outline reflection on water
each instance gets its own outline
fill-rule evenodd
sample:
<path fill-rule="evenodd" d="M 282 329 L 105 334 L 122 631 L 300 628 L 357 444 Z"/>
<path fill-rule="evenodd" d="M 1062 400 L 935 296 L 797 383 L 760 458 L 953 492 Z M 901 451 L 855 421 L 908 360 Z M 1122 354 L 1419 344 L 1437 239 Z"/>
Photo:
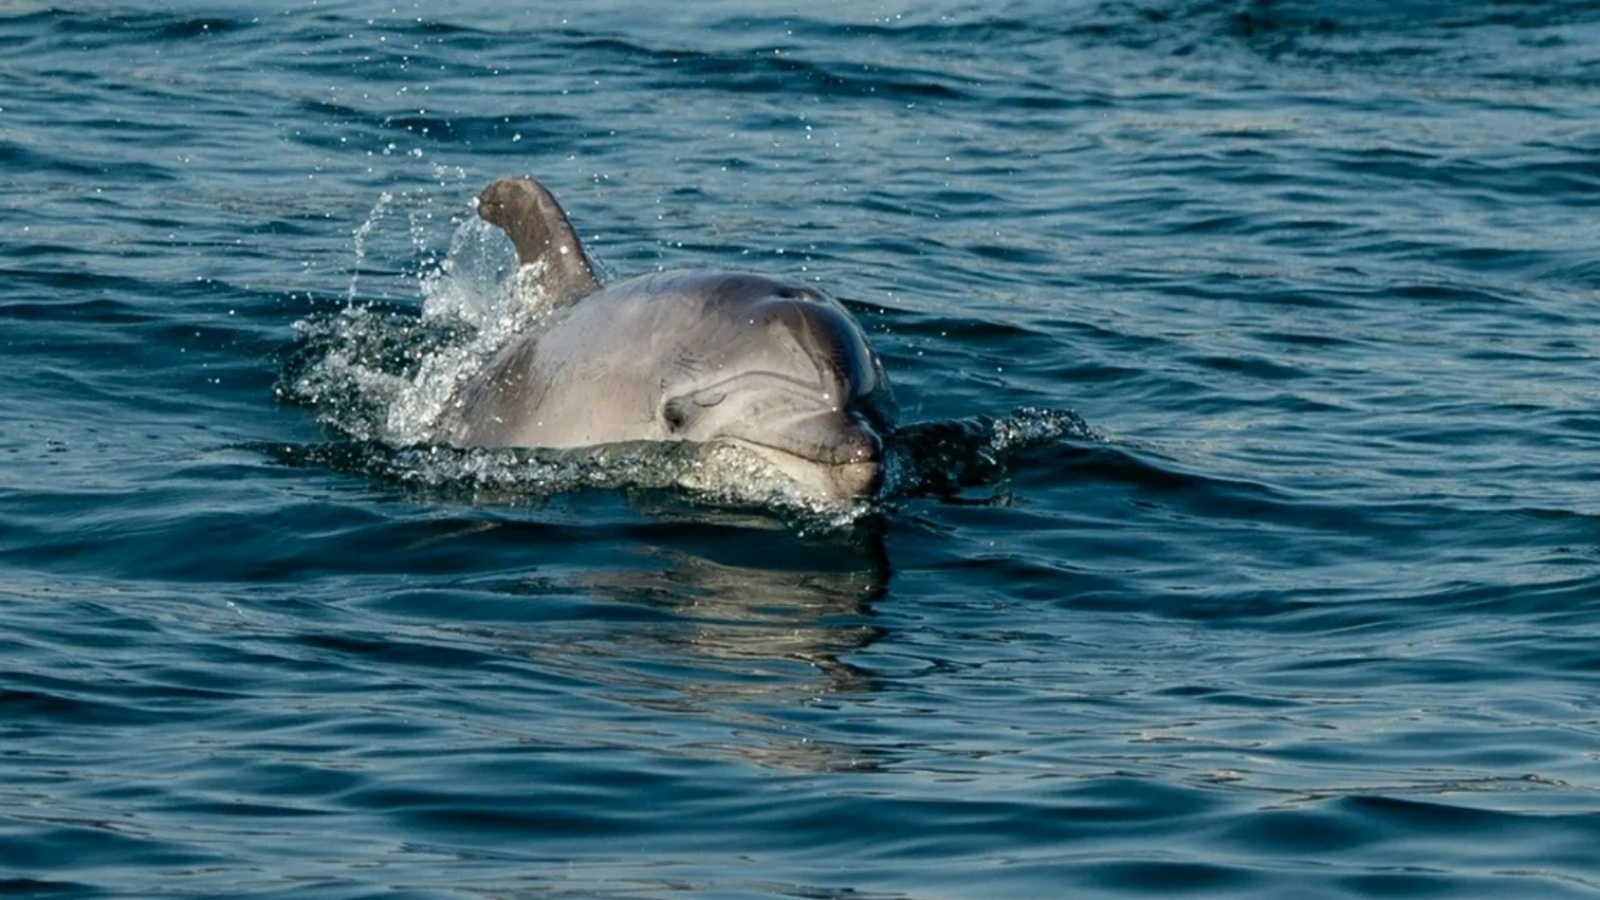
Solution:
<path fill-rule="evenodd" d="M 617 546 L 608 565 L 556 577 L 545 571 L 504 586 L 505 592 L 522 596 L 579 595 L 591 601 L 619 605 L 618 615 L 595 612 L 582 627 L 553 639 L 548 629 L 495 632 L 493 642 L 543 666 L 582 680 L 597 704 L 622 704 L 652 718 L 674 716 L 674 752 L 743 759 L 763 765 L 817 771 L 869 768 L 884 750 L 817 739 L 805 720 L 830 708 L 831 697 L 881 690 L 873 673 L 849 661 L 851 656 L 884 636 L 872 606 L 884 596 L 892 573 L 880 529 L 869 527 L 808 539 L 768 522 L 766 531 L 750 527 L 761 523 L 736 513 L 678 510 L 679 522 L 644 525 L 652 539 Z M 680 741 L 687 719 L 695 740 Z"/>
<path fill-rule="evenodd" d="M 584 579 L 584 588 L 617 601 L 670 607 L 691 626 L 683 634 L 674 629 L 663 635 L 662 645 L 693 652 L 705 659 L 723 661 L 727 668 L 760 671 L 762 663 L 801 662 L 813 667 L 825 677 L 819 693 L 871 690 L 870 678 L 839 658 L 865 646 L 880 636 L 880 628 L 860 620 L 871 615 L 870 604 L 884 593 L 882 570 L 774 570 L 726 564 L 663 548 L 649 550 L 659 558 L 662 568 L 595 572 Z"/>

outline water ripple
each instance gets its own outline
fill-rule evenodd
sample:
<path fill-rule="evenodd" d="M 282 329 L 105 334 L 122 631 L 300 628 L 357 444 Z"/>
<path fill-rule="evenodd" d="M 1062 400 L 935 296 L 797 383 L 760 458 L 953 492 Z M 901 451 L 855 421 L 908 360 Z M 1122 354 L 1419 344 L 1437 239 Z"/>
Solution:
<path fill-rule="evenodd" d="M 0 891 L 27 896 L 845 896 L 1594 897 L 1600 890 L 1595 854 L 1600 504 L 1593 499 L 1596 161 L 1595 4 L 1202 0 L 842 6 L 782 12 L 716 0 L 662 15 L 626 0 L 566 12 L 472 0 L 440 10 L 340 0 L 283 10 L 9 5 L 0 16 L 0 215 L 8 253 L 0 273 L 0 721 Z M 507 269 L 505 247 L 452 248 L 482 184 L 515 173 L 547 179 L 608 271 L 730 267 L 813 281 L 847 300 L 887 364 L 903 408 L 895 493 L 843 526 L 728 506 L 570 460 L 445 454 L 382 440 L 383 391 L 353 403 L 335 378 L 295 393 L 324 350 L 344 348 L 379 388 L 463 334 L 418 323 L 445 269 Z"/>

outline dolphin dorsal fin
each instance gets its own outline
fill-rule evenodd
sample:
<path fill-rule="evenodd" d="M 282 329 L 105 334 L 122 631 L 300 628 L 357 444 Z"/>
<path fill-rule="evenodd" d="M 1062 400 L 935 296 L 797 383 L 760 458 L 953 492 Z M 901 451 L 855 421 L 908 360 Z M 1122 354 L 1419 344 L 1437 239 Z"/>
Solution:
<path fill-rule="evenodd" d="M 576 234 L 564 212 L 551 193 L 540 183 L 530 178 L 504 178 L 491 183 L 478 197 L 477 212 L 482 219 L 504 230 L 513 241 L 520 265 L 543 264 L 539 282 L 547 302 L 553 306 L 569 304 L 599 289 L 592 267 Z"/>

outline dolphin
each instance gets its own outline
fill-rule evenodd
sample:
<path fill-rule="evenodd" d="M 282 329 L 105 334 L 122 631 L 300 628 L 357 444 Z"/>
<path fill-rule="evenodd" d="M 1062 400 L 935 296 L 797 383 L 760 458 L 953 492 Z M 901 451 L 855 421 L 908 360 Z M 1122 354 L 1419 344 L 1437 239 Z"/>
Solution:
<path fill-rule="evenodd" d="M 874 497 L 884 482 L 884 434 L 894 425 L 896 410 L 886 374 L 856 320 L 841 304 L 811 286 L 739 272 L 663 272 L 602 284 L 563 209 L 545 187 L 531 178 L 506 178 L 489 185 L 478 198 L 478 215 L 510 236 L 523 272 L 537 279 L 542 315 L 536 323 L 497 351 L 485 368 L 463 384 L 441 418 L 434 437 L 459 447 L 581 448 L 626 441 L 690 442 L 736 446 L 762 459 L 805 495 L 832 504 Z"/>

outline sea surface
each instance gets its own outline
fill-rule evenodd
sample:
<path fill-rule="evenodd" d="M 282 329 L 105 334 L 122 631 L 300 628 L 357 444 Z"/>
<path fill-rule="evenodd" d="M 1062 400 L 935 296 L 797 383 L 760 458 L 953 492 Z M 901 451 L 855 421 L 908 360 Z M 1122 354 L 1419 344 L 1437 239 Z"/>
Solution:
<path fill-rule="evenodd" d="M 1600 3 L 1415 0 L 996 0 L 520 4 L 333 1 L 279 3 L 0 2 L 0 893 L 15 897 L 496 898 L 1600 898 Z M 732 505 L 627 477 L 492 464 L 401 439 L 391 425 L 413 402 L 500 291 L 509 250 L 472 217 L 475 193 L 506 174 L 548 183 L 608 274 L 729 267 L 813 283 L 849 305 L 882 357 L 902 409 L 899 482 L 873 506 L 831 521 Z"/>

